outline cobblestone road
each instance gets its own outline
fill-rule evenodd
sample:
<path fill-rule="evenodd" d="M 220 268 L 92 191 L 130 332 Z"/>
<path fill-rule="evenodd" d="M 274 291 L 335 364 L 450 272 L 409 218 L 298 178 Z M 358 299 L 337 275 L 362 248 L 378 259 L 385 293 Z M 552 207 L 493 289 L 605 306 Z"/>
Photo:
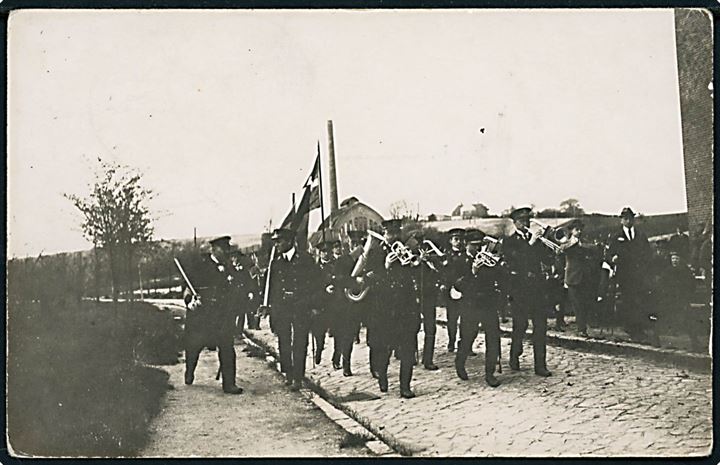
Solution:
<path fill-rule="evenodd" d="M 480 356 L 468 358 L 467 368 L 471 380 L 462 381 L 456 377 L 453 363 L 454 355 L 446 352 L 447 333 L 444 327 L 438 327 L 436 362 L 442 369 L 432 372 L 416 366 L 412 386 L 418 396 L 408 401 L 399 397 L 398 374 L 399 361 L 391 360 L 389 393 L 381 394 L 368 369 L 368 353 L 363 334 L 353 353 L 353 377 L 343 377 L 342 372 L 333 370 L 330 361 L 334 339 L 329 337 L 321 365 L 314 368 L 309 357 L 307 376 L 347 409 L 359 421 L 371 425 L 387 439 L 411 451 L 414 455 L 449 456 L 680 456 L 709 454 L 712 440 L 711 375 L 628 357 L 593 354 L 548 346 L 548 367 L 553 373 L 552 378 L 535 377 L 532 368 L 532 348 L 528 343 L 521 358 L 522 372 L 512 372 L 506 367 L 510 339 L 502 338 L 503 373 L 497 377 L 504 383 L 496 389 L 488 387 L 483 378 L 484 339 L 479 336 L 474 349 Z M 276 339 L 266 327 L 268 321 L 263 321 L 263 330 L 249 332 L 255 339 L 276 348 Z"/>

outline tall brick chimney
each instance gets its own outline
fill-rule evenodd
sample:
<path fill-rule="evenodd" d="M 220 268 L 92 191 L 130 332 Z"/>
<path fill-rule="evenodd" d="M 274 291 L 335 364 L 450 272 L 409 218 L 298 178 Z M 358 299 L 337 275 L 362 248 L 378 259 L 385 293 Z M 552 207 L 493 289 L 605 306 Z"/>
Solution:
<path fill-rule="evenodd" d="M 332 120 L 328 120 L 327 125 L 328 133 L 329 155 L 329 176 L 330 198 L 330 214 L 338 210 L 338 201 L 337 178 L 336 173 L 335 152 L 334 148 L 333 125 Z"/>

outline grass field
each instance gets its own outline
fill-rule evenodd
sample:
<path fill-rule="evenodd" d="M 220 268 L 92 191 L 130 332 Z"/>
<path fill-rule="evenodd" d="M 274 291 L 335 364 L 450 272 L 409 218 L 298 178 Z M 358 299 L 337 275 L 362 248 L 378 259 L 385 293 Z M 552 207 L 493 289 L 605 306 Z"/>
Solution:
<path fill-rule="evenodd" d="M 23 456 L 79 456 L 102 457 L 133 456 L 145 444 L 148 422 L 158 413 L 160 402 L 168 386 L 166 372 L 142 363 L 163 364 L 177 362 L 177 341 L 171 316 L 157 311 L 154 307 L 142 303 L 122 304 L 84 302 L 65 308 L 49 307 L 43 312 L 37 303 L 20 304 L 8 307 L 7 410 L 8 439 L 11 454 Z"/>

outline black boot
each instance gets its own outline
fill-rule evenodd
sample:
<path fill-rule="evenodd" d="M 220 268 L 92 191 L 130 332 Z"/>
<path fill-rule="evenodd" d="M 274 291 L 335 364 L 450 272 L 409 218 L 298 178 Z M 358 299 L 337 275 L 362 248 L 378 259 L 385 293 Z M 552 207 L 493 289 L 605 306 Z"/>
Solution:
<path fill-rule="evenodd" d="M 198 362 L 199 353 L 192 351 L 186 351 L 185 372 L 184 379 L 185 385 L 192 385 L 194 381 L 194 372 Z"/>
<path fill-rule="evenodd" d="M 412 364 L 405 363 L 401 363 L 400 370 L 400 393 L 401 397 L 406 398 L 413 398 L 417 395 L 413 392 L 410 387 L 410 383 L 412 378 L 413 368 Z"/>
<path fill-rule="evenodd" d="M 464 354 L 458 353 L 455 358 L 455 363 L 456 373 L 458 377 L 462 380 L 468 380 L 469 378 L 465 368 L 465 358 Z"/>
<path fill-rule="evenodd" d="M 486 383 L 491 387 L 497 387 L 502 383 L 492 374 L 486 374 L 485 379 Z"/>
<path fill-rule="evenodd" d="M 425 369 L 430 370 L 437 370 L 440 368 L 433 363 L 434 349 L 435 339 L 434 334 L 430 336 L 426 335 L 424 340 L 423 355 L 423 365 Z"/>
<path fill-rule="evenodd" d="M 369 353 L 369 366 L 370 372 L 373 378 L 378 379 L 379 379 L 378 373 L 374 366 L 375 364 L 375 357 L 374 352 L 372 348 L 370 348 Z"/>
<path fill-rule="evenodd" d="M 335 370 L 339 370 L 341 367 L 340 361 L 341 357 L 341 353 L 338 351 L 334 351 L 333 354 L 332 361 L 332 365 Z"/>
<path fill-rule="evenodd" d="M 243 389 L 233 384 L 233 385 L 224 386 L 223 388 L 223 392 L 227 394 L 241 394 L 243 391 Z"/>
<path fill-rule="evenodd" d="M 377 377 L 379 386 L 381 392 L 385 393 L 388 392 L 388 382 L 387 373 L 377 373 Z"/>

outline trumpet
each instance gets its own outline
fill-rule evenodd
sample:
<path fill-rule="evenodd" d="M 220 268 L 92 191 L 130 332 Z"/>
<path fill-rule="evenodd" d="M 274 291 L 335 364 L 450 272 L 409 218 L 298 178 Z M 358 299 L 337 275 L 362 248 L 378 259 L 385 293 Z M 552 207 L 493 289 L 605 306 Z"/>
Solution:
<path fill-rule="evenodd" d="M 560 248 L 559 243 L 565 242 L 569 236 L 567 230 L 563 228 L 555 228 L 533 219 L 529 220 L 540 227 L 543 233 L 538 238 L 538 240 L 552 251 L 557 253 Z M 547 237 L 548 232 L 552 232 L 555 242 Z"/>
<path fill-rule="evenodd" d="M 562 243 L 568 240 L 570 235 L 568 230 L 566 228 L 558 227 L 552 227 L 534 219 L 529 220 L 536 224 L 543 229 L 544 234 L 551 230 L 553 238 L 556 242 Z"/>

